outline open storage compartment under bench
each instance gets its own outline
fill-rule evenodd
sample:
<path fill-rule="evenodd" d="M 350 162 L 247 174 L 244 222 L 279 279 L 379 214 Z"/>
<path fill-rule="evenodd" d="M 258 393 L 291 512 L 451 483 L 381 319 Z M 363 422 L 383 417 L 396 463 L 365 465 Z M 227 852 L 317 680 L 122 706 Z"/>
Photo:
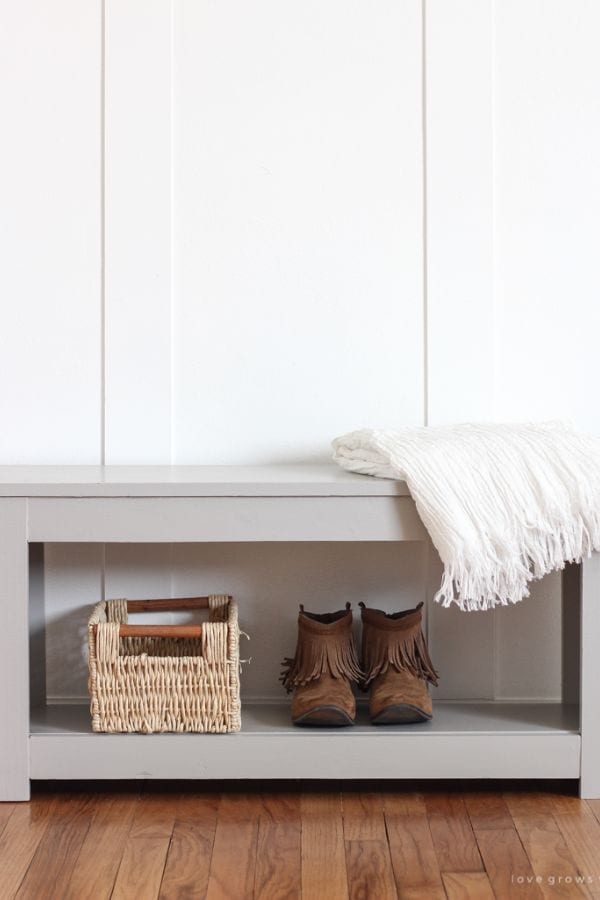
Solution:
<path fill-rule="evenodd" d="M 0 589 L 7 616 L 0 637 L 3 730 L 0 736 L 0 799 L 28 799 L 30 779 L 223 778 L 579 778 L 583 796 L 600 796 L 600 744 L 594 702 L 599 666 L 593 640 L 581 642 L 581 680 L 579 676 L 579 635 L 571 628 L 564 634 L 567 683 L 562 703 L 434 700 L 434 720 L 420 725 L 373 727 L 361 707 L 354 728 L 315 730 L 295 728 L 290 724 L 288 699 L 258 698 L 242 703 L 242 731 L 237 734 L 93 734 L 87 703 L 46 702 L 44 678 L 40 670 L 45 632 L 43 605 L 42 544 L 130 545 L 243 546 L 274 543 L 287 548 L 288 560 L 302 557 L 300 546 L 335 547 L 363 542 L 380 546 L 410 541 L 414 558 L 427 561 L 427 538 L 404 484 L 351 475 L 329 466 L 236 469 L 149 467 L 4 469 L 0 471 Z M 569 605 L 569 622 L 583 620 L 582 635 L 599 625 L 596 596 L 600 568 L 596 555 L 581 567 L 569 567 L 563 579 L 564 603 Z M 261 622 L 245 623 L 242 605 L 239 622 L 250 631 L 257 631 Z M 295 602 L 282 597 L 289 616 L 296 616 Z M 273 649 L 279 660 L 293 649 L 290 645 Z M 423 593 L 431 592 L 424 576 Z"/>

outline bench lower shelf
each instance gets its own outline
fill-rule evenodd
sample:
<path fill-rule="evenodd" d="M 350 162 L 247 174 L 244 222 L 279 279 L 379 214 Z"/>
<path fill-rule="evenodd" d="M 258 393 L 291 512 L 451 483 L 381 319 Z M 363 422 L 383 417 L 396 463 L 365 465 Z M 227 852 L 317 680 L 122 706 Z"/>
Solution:
<path fill-rule="evenodd" d="M 368 722 L 364 709 L 359 711 L 359 723 L 353 727 L 340 729 L 300 729 L 290 725 L 288 704 L 244 704 L 242 713 L 243 729 L 239 734 L 218 735 L 172 734 L 146 735 L 95 735 L 91 730 L 87 705 L 52 705 L 31 711 L 30 742 L 31 779 L 219 779 L 381 778 L 385 779 L 472 778 L 579 778 L 581 745 L 577 706 L 554 704 L 438 702 L 431 722 L 412 726 L 373 727 Z"/>

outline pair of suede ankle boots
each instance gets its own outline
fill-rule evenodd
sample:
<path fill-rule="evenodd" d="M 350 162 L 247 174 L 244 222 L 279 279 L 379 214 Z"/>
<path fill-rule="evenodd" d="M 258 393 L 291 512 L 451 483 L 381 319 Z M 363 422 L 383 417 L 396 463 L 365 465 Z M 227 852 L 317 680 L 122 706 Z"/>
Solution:
<path fill-rule="evenodd" d="M 351 604 L 347 603 L 345 610 L 322 614 L 306 612 L 301 604 L 298 620 L 298 638 L 294 659 L 285 659 L 281 680 L 288 693 L 294 692 L 291 707 L 292 722 L 296 725 L 329 727 L 353 725 L 356 717 L 356 703 L 351 684 L 358 683 L 362 689 L 369 692 L 369 713 L 372 724 L 380 725 L 421 722 L 431 719 L 433 709 L 426 682 L 437 685 L 438 677 L 430 659 L 422 628 L 422 602 L 416 608 L 389 614 L 360 604 L 362 623 L 362 667 L 359 661 L 353 636 Z"/>

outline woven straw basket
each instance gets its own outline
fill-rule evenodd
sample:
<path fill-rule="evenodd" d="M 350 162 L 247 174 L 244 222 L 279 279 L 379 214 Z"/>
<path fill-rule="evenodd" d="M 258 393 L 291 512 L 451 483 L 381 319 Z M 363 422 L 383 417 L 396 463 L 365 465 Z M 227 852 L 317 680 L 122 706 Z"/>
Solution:
<path fill-rule="evenodd" d="M 96 604 L 88 623 L 89 672 L 92 726 L 94 732 L 203 732 L 222 733 L 240 731 L 239 638 L 238 611 L 235 599 L 222 595 L 213 595 L 207 598 L 189 598 L 185 600 L 149 601 L 108 600 Z M 199 626 L 129 626 L 127 612 L 135 610 L 159 610 L 207 607 L 209 621 Z"/>

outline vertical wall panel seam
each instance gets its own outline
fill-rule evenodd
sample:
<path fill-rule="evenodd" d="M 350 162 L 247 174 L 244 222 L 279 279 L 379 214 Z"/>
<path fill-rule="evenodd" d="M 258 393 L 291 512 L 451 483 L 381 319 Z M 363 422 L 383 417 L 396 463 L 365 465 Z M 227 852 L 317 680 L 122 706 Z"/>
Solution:
<path fill-rule="evenodd" d="M 106 0 L 100 0 L 100 367 L 100 463 L 104 466 L 106 459 L 106 234 L 106 118 L 105 114 L 106 94 Z"/>
<path fill-rule="evenodd" d="M 498 304 L 496 276 L 496 249 L 497 245 L 496 224 L 496 205 L 497 201 L 496 182 L 496 110 L 495 106 L 497 93 L 496 87 L 496 57 L 497 53 L 496 40 L 496 0 L 491 0 L 490 20 L 491 72 L 491 173 L 492 180 L 491 187 L 491 288 L 492 300 L 492 341 L 491 345 L 492 355 L 492 414 L 495 420 L 497 396 L 496 373 L 497 349 L 497 331 L 496 324 Z"/>
<path fill-rule="evenodd" d="M 101 189 L 100 217 L 101 221 L 101 320 L 100 324 L 101 358 L 101 454 L 100 462 L 103 466 L 106 462 L 106 116 L 105 112 L 106 104 L 106 0 L 100 0 L 101 8 L 100 34 L 101 49 L 100 72 L 100 118 L 101 154 L 100 167 Z M 106 600 L 106 544 L 101 546 L 101 599 Z"/>
<path fill-rule="evenodd" d="M 169 414 L 170 444 L 169 457 L 171 465 L 175 463 L 174 454 L 174 368 L 175 364 L 174 351 L 174 332 L 175 312 L 174 303 L 175 271 L 175 199 L 174 166 L 175 155 L 174 151 L 175 141 L 175 66 L 174 62 L 175 46 L 175 0 L 170 0 L 170 64 L 169 68 L 170 82 L 170 101 L 169 116 L 170 138 L 170 153 L 169 168 L 170 182 L 169 237 L 170 241 L 169 302 L 170 319 L 169 323 L 170 331 L 169 346 L 170 358 L 169 375 L 170 379 L 169 392 Z M 169 547 L 170 585 L 170 596 L 174 597 L 174 584 L 175 580 L 174 563 L 174 544 Z"/>
<path fill-rule="evenodd" d="M 422 287 L 423 295 L 422 299 L 423 309 L 422 323 L 423 327 L 423 424 L 428 426 L 429 420 L 429 348 L 428 325 L 428 265 L 427 242 L 427 74 L 426 70 L 427 60 L 427 20 L 426 16 L 427 12 L 426 0 L 422 0 L 421 9 L 422 30 L 421 41 L 422 46 L 421 55 L 421 67 L 422 71 L 421 88 L 422 114 L 422 250 L 423 260 L 422 273 L 423 283 Z"/>
<path fill-rule="evenodd" d="M 429 375 L 428 318 L 427 267 L 428 263 L 427 248 L 427 91 L 426 67 L 427 63 L 426 18 L 426 0 L 421 0 L 421 109 L 422 171 L 422 322 L 423 333 L 422 340 L 423 364 L 423 425 L 428 425 L 429 413 Z M 426 601 L 428 601 L 431 592 L 430 577 L 432 547 L 428 541 L 425 551 L 425 557 Z M 425 632 L 427 642 L 430 646 L 432 637 L 431 617 L 429 613 L 429 602 L 426 602 Z"/>
<path fill-rule="evenodd" d="M 170 337 L 169 341 L 170 359 L 169 375 L 170 379 L 169 392 L 170 463 L 174 465 L 174 323 L 175 319 L 174 300 L 174 284 L 175 280 L 174 265 L 175 254 L 174 239 L 174 210 L 175 204 L 174 189 L 174 133 L 175 121 L 174 117 L 175 99 L 174 59 L 175 47 L 175 0 L 170 0 L 170 64 L 169 68 L 170 82 L 170 103 L 169 116 L 170 138 L 170 157 L 169 164 L 170 186 L 169 232 L 170 244 L 169 300 L 170 318 Z"/>
<path fill-rule="evenodd" d="M 495 227 L 496 218 L 495 211 L 496 204 L 495 177 L 495 167 L 496 163 L 495 148 L 496 53 L 495 32 L 495 0 L 491 0 L 490 13 L 490 54 L 491 76 L 490 82 L 491 96 L 491 119 L 490 123 L 491 133 L 491 266 L 492 340 L 491 348 L 492 356 L 491 362 L 492 368 L 492 402 L 491 419 L 495 420 L 496 404 L 496 301 L 495 254 L 496 250 Z M 493 671 L 492 684 L 493 700 L 498 699 L 501 661 L 500 648 L 500 640 L 498 624 L 498 611 L 493 610 Z"/>

